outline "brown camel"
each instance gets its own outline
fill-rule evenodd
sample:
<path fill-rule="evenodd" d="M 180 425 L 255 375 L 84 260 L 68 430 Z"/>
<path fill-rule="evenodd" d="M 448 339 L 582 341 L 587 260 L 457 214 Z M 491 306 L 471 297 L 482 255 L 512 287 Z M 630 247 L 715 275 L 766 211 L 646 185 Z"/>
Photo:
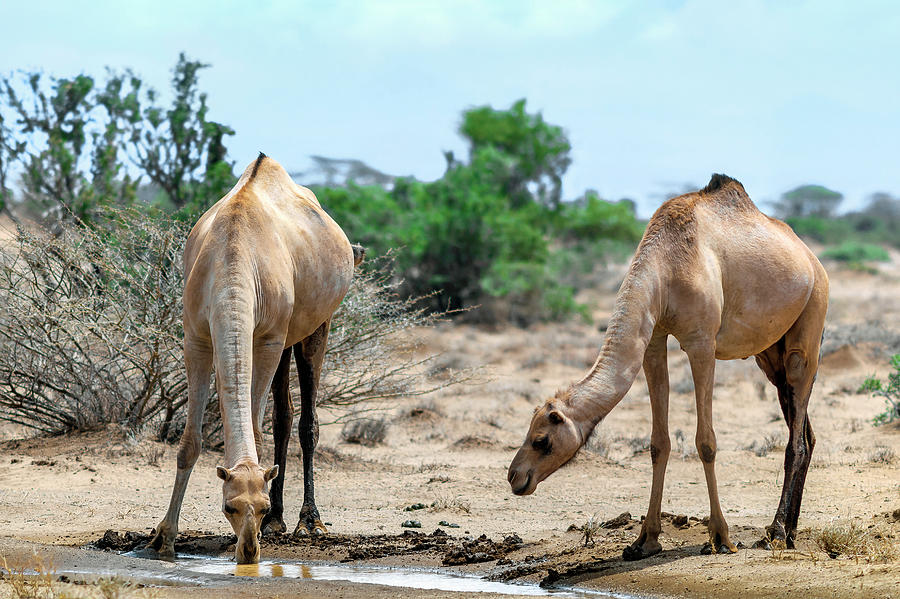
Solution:
<path fill-rule="evenodd" d="M 640 559 L 659 552 L 660 514 L 664 476 L 669 453 L 667 336 L 674 335 L 689 358 L 696 395 L 697 417 L 696 447 L 703 465 L 710 500 L 709 549 L 718 552 L 735 552 L 719 502 L 714 466 L 717 449 L 711 410 L 715 361 L 756 357 L 757 364 L 775 387 L 791 435 L 785 453 L 785 474 L 782 496 L 767 537 L 793 546 L 804 484 L 815 439 L 806 412 L 816 372 L 828 298 L 828 277 L 818 260 L 788 226 L 759 212 L 738 181 L 717 173 L 704 189 L 666 201 L 652 217 L 619 293 L 600 355 L 589 373 L 536 410 L 525 441 L 510 465 L 508 479 L 514 494 L 532 494 L 537 484 L 572 458 L 598 424 L 626 394 L 643 363 L 652 409 L 651 458 L 653 469 L 649 508 L 638 539 L 623 552 L 626 560 Z"/>
<path fill-rule="evenodd" d="M 262 154 L 248 167 L 234 188 L 201 217 L 188 237 L 184 253 L 184 350 L 188 384 L 187 419 L 177 458 L 177 474 L 169 508 L 148 546 L 167 558 L 173 556 L 180 511 L 190 474 L 200 452 L 202 419 L 208 398 L 210 376 L 214 367 L 225 438 L 224 465 L 217 468 L 217 476 L 223 480 L 223 510 L 237 537 L 235 552 L 237 563 L 256 563 L 259 559 L 258 539 L 263 521 L 272 530 L 284 530 L 282 496 L 286 454 L 293 413 L 287 382 L 291 349 L 295 354 L 301 386 L 301 409 L 299 429 L 305 480 L 303 505 L 296 531 L 323 529 L 314 500 L 312 459 L 318 436 L 315 398 L 331 317 L 349 288 L 355 265 L 362 261 L 362 249 L 351 245 L 342 230 L 324 211 L 311 191 L 294 183 L 278 163 Z M 274 419 L 277 464 L 267 470 L 259 465 L 262 421 L 270 385 L 275 395 Z M 271 502 L 267 487 L 273 479 Z"/>

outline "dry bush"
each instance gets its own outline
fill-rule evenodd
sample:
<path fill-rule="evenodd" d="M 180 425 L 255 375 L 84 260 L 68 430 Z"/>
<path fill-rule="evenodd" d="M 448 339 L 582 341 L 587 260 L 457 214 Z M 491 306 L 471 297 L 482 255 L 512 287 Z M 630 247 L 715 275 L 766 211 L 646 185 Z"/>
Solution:
<path fill-rule="evenodd" d="M 823 529 L 814 532 L 813 539 L 818 548 L 833 558 L 843 555 L 851 558 L 864 559 L 868 561 L 891 561 L 897 559 L 900 554 L 897 546 L 893 543 L 877 528 L 865 528 L 852 521 L 848 523 L 835 523 Z"/>
<path fill-rule="evenodd" d="M 181 358 L 181 277 L 180 255 L 186 233 L 183 227 L 171 222 L 156 221 L 136 212 L 121 215 L 113 232 L 90 230 L 72 225 L 63 226 L 56 236 L 19 228 L 16 246 L 4 248 L 0 260 L 0 303 L 6 307 L 0 317 L 0 418 L 51 434 L 94 428 L 111 421 L 134 427 L 150 421 L 169 423 L 185 399 L 185 380 Z"/>
<path fill-rule="evenodd" d="M 184 409 L 187 399 L 181 330 L 183 277 L 181 258 L 188 227 L 162 217 L 153 217 L 138 211 L 119 212 L 106 229 L 95 230 L 74 224 L 63 224 L 56 235 L 20 228 L 15 242 L 0 249 L 0 338 L 0 418 L 50 435 L 95 428 L 115 422 L 133 430 L 150 426 L 160 440 L 178 440 L 184 425 Z M 399 299 L 388 261 L 359 273 L 333 319 L 317 404 L 335 411 L 332 423 L 359 412 L 391 406 L 399 397 L 423 394 L 467 380 L 471 371 L 446 369 L 439 382 L 421 386 L 422 373 L 439 355 L 425 351 L 418 331 L 439 321 L 443 315 L 426 313 L 420 298 Z M 214 389 L 206 410 L 205 443 L 220 446 L 222 431 Z"/>
<path fill-rule="evenodd" d="M 401 298 L 397 291 L 400 284 L 392 275 L 392 259 L 388 256 L 367 269 L 358 271 L 347 295 L 335 313 L 329 335 L 317 405 L 331 412 L 333 422 L 355 418 L 362 412 L 386 409 L 400 398 L 424 395 L 471 379 L 477 369 L 459 363 L 455 360 L 442 360 L 442 354 L 427 351 L 420 329 L 433 326 L 447 317 L 447 313 L 428 312 L 426 303 L 427 297 Z M 440 377 L 435 383 L 423 384 L 425 372 L 440 370 Z"/>

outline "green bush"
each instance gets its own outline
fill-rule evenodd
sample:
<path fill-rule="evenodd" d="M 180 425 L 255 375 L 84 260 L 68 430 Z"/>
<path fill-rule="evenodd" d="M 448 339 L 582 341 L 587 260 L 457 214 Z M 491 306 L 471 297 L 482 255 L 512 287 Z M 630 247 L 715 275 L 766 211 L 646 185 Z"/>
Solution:
<path fill-rule="evenodd" d="M 880 246 L 854 241 L 847 241 L 835 247 L 829 248 L 822 252 L 821 257 L 847 263 L 856 264 L 860 264 L 866 262 L 874 262 L 878 261 L 882 262 L 889 261 L 889 256 L 886 250 Z"/>

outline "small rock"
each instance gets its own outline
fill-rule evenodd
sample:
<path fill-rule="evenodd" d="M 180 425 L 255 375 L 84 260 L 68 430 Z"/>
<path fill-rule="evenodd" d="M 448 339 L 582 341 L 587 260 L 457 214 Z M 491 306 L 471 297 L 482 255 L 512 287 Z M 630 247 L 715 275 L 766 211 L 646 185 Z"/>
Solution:
<path fill-rule="evenodd" d="M 506 536 L 502 542 L 506 545 L 515 545 L 517 546 L 523 543 L 522 539 L 516 534 L 514 532 L 513 534 Z"/>
<path fill-rule="evenodd" d="M 687 528 L 689 525 L 687 515 L 680 514 L 673 517 L 672 520 L 673 525 L 678 528 Z"/>
<path fill-rule="evenodd" d="M 616 517 L 602 523 L 600 528 L 609 529 L 620 528 L 627 525 L 631 522 L 631 516 L 630 512 L 624 512 Z"/>
<path fill-rule="evenodd" d="M 421 522 L 417 520 L 405 520 L 401 525 L 401 527 L 406 528 L 421 528 L 422 526 Z"/>
<path fill-rule="evenodd" d="M 404 511 L 408 512 L 413 511 L 424 509 L 427 507 L 424 503 L 415 503 L 404 508 Z"/>
<path fill-rule="evenodd" d="M 455 523 L 451 523 L 445 520 L 441 520 L 438 524 L 439 526 L 443 526 L 449 528 L 459 528 L 460 526 L 461 525 Z"/>

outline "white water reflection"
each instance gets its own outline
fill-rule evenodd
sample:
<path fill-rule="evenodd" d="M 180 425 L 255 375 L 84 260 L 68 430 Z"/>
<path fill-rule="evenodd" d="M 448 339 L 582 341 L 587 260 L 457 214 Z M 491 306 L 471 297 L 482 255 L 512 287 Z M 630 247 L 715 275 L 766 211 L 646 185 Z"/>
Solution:
<path fill-rule="evenodd" d="M 189 557 L 179 557 L 176 563 L 188 571 L 209 574 L 231 574 L 238 576 L 304 578 L 331 581 L 343 581 L 362 584 L 377 584 L 386 586 L 461 592 L 484 592 L 523 596 L 583 597 L 589 596 L 612 597 L 619 596 L 566 589 L 547 589 L 534 585 L 517 584 L 489 581 L 476 577 L 417 569 L 346 565 L 309 564 L 284 561 L 264 561 L 258 564 L 238 565 L 229 559 L 203 556 Z"/>

